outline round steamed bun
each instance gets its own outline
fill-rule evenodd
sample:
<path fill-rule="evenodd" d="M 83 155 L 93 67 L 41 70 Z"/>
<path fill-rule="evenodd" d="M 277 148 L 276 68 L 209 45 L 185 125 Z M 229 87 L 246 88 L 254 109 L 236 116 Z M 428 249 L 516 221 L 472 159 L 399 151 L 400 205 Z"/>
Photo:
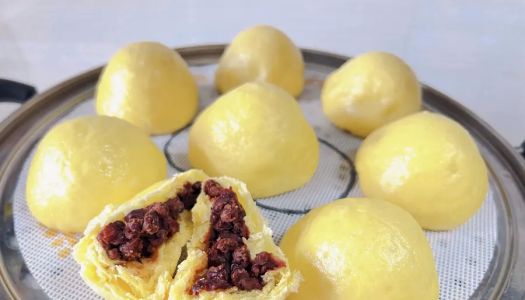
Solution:
<path fill-rule="evenodd" d="M 379 299 L 402 300 L 409 299 L 434 300 L 439 298 L 438 278 L 431 250 L 423 232 L 418 224 L 408 213 L 396 206 L 382 200 L 346 198 L 336 201 L 313 210 L 291 227 L 282 240 L 281 247 L 288 259 L 291 268 L 300 271 L 304 279 L 299 288 L 299 292 L 291 295 L 289 299 L 336 299 L 344 300 L 349 299 L 358 300 Z"/>
<path fill-rule="evenodd" d="M 222 96 L 200 114 L 191 129 L 189 139 L 189 158 L 193 167 L 202 169 L 211 176 L 227 175 L 243 181 L 247 184 L 254 197 L 266 197 L 292 190 L 304 185 L 313 175 L 317 167 L 319 156 L 319 146 L 315 133 L 306 120 L 298 104 L 288 93 L 273 85 L 266 83 L 247 83 Z"/>
<path fill-rule="evenodd" d="M 118 117 L 128 121 L 133 124 L 152 134 L 162 134 L 172 132 L 183 127 L 188 124 L 197 112 L 198 104 L 198 92 L 196 83 L 186 64 L 178 53 L 159 43 L 151 42 L 141 42 L 131 44 L 119 50 L 111 59 L 102 74 L 97 87 L 96 96 L 96 109 L 98 114 Z"/>
<path fill-rule="evenodd" d="M 488 190 L 488 176 L 486 166 L 474 141 L 466 130 L 456 122 L 444 116 L 427 112 L 421 112 L 394 122 L 379 129 L 366 138 L 357 153 L 356 166 L 362 191 L 368 197 L 384 199 L 400 206 L 410 212 L 423 228 L 434 230 L 442 230 L 451 229 L 466 222 L 481 206 Z"/>
<path fill-rule="evenodd" d="M 66 121 L 52 128 L 44 137 L 39 144 L 29 170 L 26 189 L 27 203 L 32 214 L 41 223 L 47 227 L 65 232 L 82 232 L 90 219 L 99 214 L 106 204 L 118 204 L 122 203 L 141 190 L 153 183 L 165 178 L 167 171 L 167 165 L 164 156 L 146 134 L 138 128 L 120 119 L 102 116 L 89 116 Z"/>
<path fill-rule="evenodd" d="M 322 89 L 321 99 L 324 113 L 335 125 L 356 135 L 364 137 L 377 128 L 392 121 L 420 110 L 421 104 L 421 90 L 419 82 L 409 66 L 399 58 L 391 54 L 382 52 L 371 52 L 354 57 L 329 76 Z"/>
<path fill-rule="evenodd" d="M 247 29 L 239 33 L 234 39 L 231 44 L 225 51 L 221 58 L 216 72 L 215 83 L 219 91 L 223 93 L 228 91 L 244 83 L 252 81 L 262 81 L 269 82 L 281 87 L 293 96 L 297 96 L 302 92 L 304 84 L 304 62 L 301 52 L 285 34 L 276 28 L 269 26 L 256 26 Z"/>

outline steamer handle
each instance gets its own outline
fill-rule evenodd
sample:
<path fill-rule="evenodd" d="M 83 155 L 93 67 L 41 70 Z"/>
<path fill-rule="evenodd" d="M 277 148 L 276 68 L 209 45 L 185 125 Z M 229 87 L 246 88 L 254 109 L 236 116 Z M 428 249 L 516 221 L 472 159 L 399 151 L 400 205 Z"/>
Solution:
<path fill-rule="evenodd" d="M 4 79 L 0 79 L 0 102 L 14 102 L 22 104 L 31 98 L 36 94 L 36 89 L 32 86 L 22 83 L 10 80 Z"/>
<path fill-rule="evenodd" d="M 525 160 L 525 141 L 521 144 L 522 145 L 518 147 L 518 151 Z"/>

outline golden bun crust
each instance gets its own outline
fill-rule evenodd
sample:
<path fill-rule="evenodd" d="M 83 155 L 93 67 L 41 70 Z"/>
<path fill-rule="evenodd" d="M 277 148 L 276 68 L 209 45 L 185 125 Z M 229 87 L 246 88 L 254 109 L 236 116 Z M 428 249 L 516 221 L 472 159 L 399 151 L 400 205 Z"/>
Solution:
<path fill-rule="evenodd" d="M 196 82 L 183 58 L 175 51 L 160 43 L 154 42 L 137 42 L 125 46 L 114 54 L 103 71 L 97 84 L 95 106 L 98 114 L 117 117 L 125 120 L 135 125 L 150 134 L 166 134 L 182 128 L 192 120 L 198 110 L 198 90 Z"/>
<path fill-rule="evenodd" d="M 157 183 L 151 186 L 120 206 L 109 205 L 96 217 L 90 221 L 85 231 L 84 236 L 75 247 L 73 257 L 81 266 L 80 274 L 85 282 L 98 294 L 106 299 L 166 299 L 170 284 L 183 248 L 191 236 L 192 231 L 191 214 L 186 211 L 180 214 L 179 220 L 180 230 L 173 237 L 159 248 L 156 257 L 143 260 L 142 263 L 132 262 L 122 265 L 117 264 L 107 256 L 105 251 L 96 239 L 97 235 L 106 224 L 118 220 L 123 219 L 126 214 L 135 209 L 142 208 L 156 202 L 165 201 L 176 195 L 178 189 L 182 188 L 183 184 L 187 182 L 203 181 L 207 178 L 206 174 L 199 170 L 191 170 L 186 172 L 178 174 L 171 178 Z"/>
<path fill-rule="evenodd" d="M 484 160 L 473 138 L 459 123 L 443 115 L 424 111 L 401 119 L 384 126 L 374 132 L 364 140 L 357 152 L 355 162 L 361 190 L 367 197 L 383 199 L 399 206 L 410 212 L 422 227 L 429 230 L 450 230 L 465 223 L 479 210 L 486 198 L 489 186 L 488 170 Z"/>
<path fill-rule="evenodd" d="M 292 268 L 299 270 L 304 277 L 304 281 L 297 293 L 290 296 L 289 300 L 317 300 L 321 299 L 340 300 L 412 300 L 439 300 L 439 289 L 438 276 L 431 249 L 422 229 L 410 214 L 397 206 L 379 199 L 356 198 L 346 198 L 334 201 L 312 210 L 292 226 L 284 236 L 280 245 L 288 257 Z"/>
<path fill-rule="evenodd" d="M 211 203 L 209 198 L 203 191 L 198 198 L 196 204 L 192 210 L 192 219 L 194 228 L 191 240 L 187 245 L 188 257 L 178 266 L 178 270 L 170 289 L 169 300 L 182 299 L 222 299 L 226 300 L 249 299 L 284 299 L 291 293 L 297 291 L 302 277 L 299 272 L 291 270 L 288 266 L 288 262 L 280 248 L 273 242 L 271 229 L 267 226 L 244 183 L 229 177 L 212 178 L 224 187 L 232 187 L 246 213 L 244 220 L 250 232 L 250 236 L 246 244 L 253 258 L 256 253 L 266 251 L 285 262 L 286 266 L 266 273 L 263 277 L 265 284 L 262 290 L 243 291 L 234 287 L 226 290 L 208 291 L 202 291 L 197 295 L 192 295 L 188 293 L 194 282 L 196 272 L 206 267 L 207 257 L 203 242 L 210 226 Z"/>
<path fill-rule="evenodd" d="M 189 134 L 188 157 L 193 167 L 201 169 L 211 176 L 230 176 L 245 182 L 254 198 L 259 198 L 272 196 L 299 188 L 311 180 L 317 168 L 319 160 L 319 144 L 314 130 L 308 122 L 297 101 L 279 87 L 269 83 L 259 82 L 251 82 L 238 87 L 220 97 L 200 114 L 192 126 Z"/>
<path fill-rule="evenodd" d="M 422 91 L 416 76 L 410 67 L 400 58 L 392 54 L 384 52 L 368 52 L 351 59 L 327 77 L 321 92 L 321 100 L 323 111 L 328 118 L 333 124 L 358 136 L 365 137 L 377 128 L 420 110 L 422 103 Z"/>
<path fill-rule="evenodd" d="M 252 27 L 248 28 L 238 33 L 231 43 L 225 50 L 220 59 L 215 76 L 215 84 L 217 88 L 221 93 L 225 93 L 247 82 L 258 81 L 268 82 L 276 85 L 287 91 L 291 95 L 298 98 L 304 87 L 304 60 L 301 52 L 289 37 L 284 33 L 278 29 L 271 26 L 261 25 Z"/>
<path fill-rule="evenodd" d="M 40 142 L 31 163 L 27 179 L 26 190 L 27 203 L 32 215 L 42 224 L 49 228 L 65 232 L 83 232 L 89 221 L 100 213 L 107 204 L 118 205 L 125 202 L 142 190 L 154 183 L 167 178 L 167 165 L 165 156 L 143 131 L 131 124 L 118 118 L 103 116 L 83 116 L 62 122 L 49 130 Z"/>

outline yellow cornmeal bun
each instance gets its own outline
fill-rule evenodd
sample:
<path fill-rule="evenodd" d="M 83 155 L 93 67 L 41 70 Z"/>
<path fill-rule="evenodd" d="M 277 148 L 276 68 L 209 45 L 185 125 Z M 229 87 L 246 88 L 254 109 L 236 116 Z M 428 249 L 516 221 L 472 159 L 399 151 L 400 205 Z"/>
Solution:
<path fill-rule="evenodd" d="M 172 178 L 155 184 L 138 194 L 131 200 L 119 206 L 109 205 L 102 212 L 90 222 L 84 233 L 84 237 L 74 247 L 74 258 L 81 266 L 80 274 L 86 283 L 98 294 L 106 299 L 128 299 L 133 300 L 144 299 L 153 300 L 167 299 L 169 290 L 183 247 L 191 237 L 192 231 L 191 214 L 186 210 L 179 215 L 179 231 L 170 239 L 158 248 L 155 258 L 144 259 L 140 262 L 129 262 L 125 264 L 117 263 L 109 258 L 97 239 L 98 234 L 104 226 L 112 222 L 123 219 L 125 215 L 135 209 L 143 208 L 156 202 L 164 202 L 171 198 L 176 196 L 177 192 L 187 182 L 204 181 L 207 177 L 202 171 L 192 170 L 187 172 L 176 175 Z M 119 188 L 118 184 L 115 188 Z"/>
<path fill-rule="evenodd" d="M 329 76 L 322 89 L 321 99 L 324 113 L 336 126 L 347 130 L 356 135 L 364 137 L 377 128 L 392 121 L 420 110 L 421 106 L 421 87 L 415 75 L 407 64 L 393 54 L 381 52 L 371 52 L 354 57 Z"/>
<path fill-rule="evenodd" d="M 272 83 L 279 86 L 296 98 L 302 92 L 304 84 L 304 62 L 301 52 L 285 34 L 276 28 L 269 26 L 255 26 L 240 32 L 226 49 L 221 58 L 216 72 L 215 83 L 219 91 L 223 93 L 228 91 L 244 83 L 254 81 L 263 81 Z"/>
<path fill-rule="evenodd" d="M 296 292 L 301 280 L 300 272 L 290 270 L 287 260 L 280 248 L 274 244 L 271 230 L 266 224 L 255 204 L 245 184 L 232 178 L 226 177 L 219 178 L 211 178 L 225 188 L 231 187 L 237 196 L 238 201 L 246 213 L 244 220 L 250 234 L 247 240 L 243 238 L 249 250 L 252 259 L 256 254 L 264 251 L 268 252 L 285 263 L 285 266 L 267 272 L 263 277 L 264 287 L 260 290 L 244 291 L 234 287 L 224 290 L 207 291 L 203 290 L 197 295 L 191 295 L 187 292 L 192 290 L 192 286 L 198 274 L 202 269 L 207 267 L 206 238 L 210 229 L 211 202 L 209 196 L 202 191 L 192 211 L 192 220 L 194 228 L 191 240 L 187 246 L 188 256 L 178 267 L 177 273 L 170 289 L 169 300 L 188 299 L 221 299 L 225 300 L 258 299 L 272 299 L 276 300 L 284 299 L 292 293 Z"/>
<path fill-rule="evenodd" d="M 423 232 L 417 223 L 407 212 L 385 201 L 370 199 L 354 199 L 349 198 L 339 200 L 313 210 L 291 227 L 282 240 L 281 247 L 289 260 L 291 268 L 300 271 L 304 278 L 297 294 L 293 294 L 287 299 L 299 299 L 303 300 L 314 299 L 351 299 L 358 300 L 379 299 L 400 300 L 413 299 L 428 300 L 439 299 L 438 278 L 431 250 Z"/>
<path fill-rule="evenodd" d="M 26 193 L 28 207 L 35 218 L 45 226 L 65 232 L 82 232 L 90 219 L 99 214 L 105 205 L 122 203 L 147 186 L 165 178 L 167 173 L 167 164 L 164 156 L 146 134 L 138 128 L 120 119 L 102 116 L 89 116 L 66 121 L 52 128 L 41 141 L 32 160 L 27 180 Z"/>
<path fill-rule="evenodd" d="M 101 75 L 96 92 L 96 109 L 98 114 L 118 117 L 127 120 L 151 134 L 160 134 L 172 132 L 183 127 L 190 122 L 196 113 L 198 106 L 198 92 L 196 83 L 186 64 L 178 53 L 159 43 L 151 42 L 141 42 L 131 44 L 119 50 L 111 59 Z"/>
<path fill-rule="evenodd" d="M 478 210 L 485 198 L 488 188 L 488 176 L 486 166 L 475 143 L 467 131 L 459 124 L 444 116 L 427 112 L 421 112 L 394 122 L 379 129 L 366 138 L 357 153 L 356 166 L 362 191 L 368 197 L 380 198 L 396 204 L 410 212 L 423 228 L 434 230 L 444 230 L 453 228 L 465 222 Z"/>
<path fill-rule="evenodd" d="M 288 94 L 281 89 L 271 84 L 259 82 L 245 84 L 219 98 L 199 115 L 190 131 L 189 142 L 189 158 L 193 167 L 202 169 L 211 176 L 225 175 L 234 177 L 246 183 L 255 198 L 274 195 L 295 189 L 305 184 L 313 175 L 317 167 L 319 156 L 319 146 L 315 133 L 306 120 L 297 102 Z"/>

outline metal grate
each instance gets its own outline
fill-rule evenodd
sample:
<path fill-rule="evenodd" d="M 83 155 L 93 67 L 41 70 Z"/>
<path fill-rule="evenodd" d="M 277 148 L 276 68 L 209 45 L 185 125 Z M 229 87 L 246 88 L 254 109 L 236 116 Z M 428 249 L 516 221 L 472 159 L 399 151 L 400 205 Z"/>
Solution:
<path fill-rule="evenodd" d="M 274 233 L 274 239 L 279 242 L 286 230 L 307 211 L 312 208 L 342 197 L 357 197 L 361 196 L 357 183 L 357 178 L 353 165 L 353 158 L 360 143 L 360 140 L 332 126 L 322 114 L 319 98 L 320 88 L 326 71 L 308 70 L 306 77 L 308 78 L 305 90 L 299 101 L 307 118 L 314 128 L 320 141 L 320 161 L 319 166 L 312 180 L 300 189 L 278 196 L 258 200 L 258 204 Z M 52 299 L 98 299 L 96 295 L 85 285 L 78 274 L 79 268 L 69 254 L 77 237 L 65 235 L 48 230 L 37 223 L 28 210 L 24 195 L 27 172 L 32 154 L 26 160 L 14 194 L 15 233 L 22 253 L 28 268 L 23 275 L 28 277 L 27 281 L 31 282 L 31 274 L 38 285 L 32 285 L 36 288 L 41 288 Z M 491 191 L 481 210 L 466 224 L 453 231 L 443 232 L 427 232 L 427 237 L 432 247 L 439 275 L 441 295 L 441 299 L 468 299 L 481 283 L 493 257 L 497 236 L 497 221 L 495 200 Z M 164 150 L 170 164 L 170 174 L 189 168 L 187 157 L 187 144 L 188 130 L 185 129 L 170 136 L 154 136 L 155 143 Z M 217 96 L 210 81 L 213 77 L 214 66 L 200 66 L 191 68 L 200 85 L 202 107 L 208 104 Z M 77 116 L 95 113 L 93 101 L 89 100 L 79 105 L 64 118 L 72 118 Z"/>

